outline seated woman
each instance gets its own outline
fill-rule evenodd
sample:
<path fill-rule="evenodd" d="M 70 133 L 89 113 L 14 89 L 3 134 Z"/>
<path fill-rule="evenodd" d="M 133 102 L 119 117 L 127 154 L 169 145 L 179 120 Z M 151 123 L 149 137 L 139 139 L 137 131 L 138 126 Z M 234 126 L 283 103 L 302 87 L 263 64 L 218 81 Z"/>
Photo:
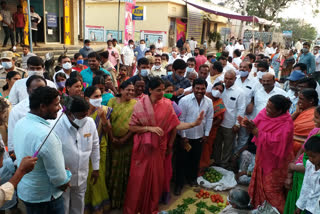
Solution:
<path fill-rule="evenodd" d="M 301 148 L 302 145 L 305 141 L 310 132 L 314 127 L 313 114 L 314 116 L 314 110 L 318 104 L 318 96 L 317 92 L 313 89 L 303 89 L 299 94 L 299 98 L 296 111 L 292 116 L 292 118 L 294 122 L 294 137 L 293 146 L 294 154 L 296 155 Z"/>
<path fill-rule="evenodd" d="M 7 83 L 1 88 L 0 89 L 0 96 L 2 96 L 6 98 L 7 100 L 12 87 L 17 80 L 21 79 L 21 75 L 17 72 L 15 71 L 11 71 L 7 73 L 6 77 L 6 81 Z"/>
<path fill-rule="evenodd" d="M 55 76 L 55 82 L 58 92 L 59 90 L 60 95 L 61 95 L 66 92 L 65 91 L 66 79 L 67 79 L 65 73 L 61 72 L 59 74 L 58 72 Z"/>
<path fill-rule="evenodd" d="M 285 214 L 289 214 L 293 213 L 296 209 L 296 203 L 299 197 L 304 177 L 306 163 L 308 159 L 308 157 L 305 152 L 304 147 L 305 146 L 302 146 L 295 159 L 295 160 L 290 163 L 288 169 L 288 174 L 286 184 L 286 186 L 289 190 L 287 197 L 286 202 L 284 213 Z M 315 128 L 309 133 L 308 137 L 305 142 L 311 137 L 320 133 L 320 106 L 318 106 L 314 111 L 314 115 L 313 119 L 315 126 Z"/>
<path fill-rule="evenodd" d="M 84 60 L 82 54 L 78 53 L 74 54 L 75 67 L 74 65 L 72 68 L 72 69 L 80 73 L 83 70 L 89 68 L 85 65 L 84 64 Z"/>
<path fill-rule="evenodd" d="M 255 208 L 267 201 L 281 213 L 283 213 L 286 197 L 286 193 L 284 188 L 287 175 L 288 165 L 293 157 L 293 146 L 292 142 L 293 138 L 293 122 L 288 111 L 292 102 L 289 99 L 281 95 L 274 95 L 269 100 L 265 109 L 261 110 L 257 117 L 252 121 L 245 118 L 241 121 L 240 118 L 241 125 L 254 135 L 253 141 L 257 147 L 255 165 L 249 188 L 249 194 L 252 200 L 252 204 Z"/>
<path fill-rule="evenodd" d="M 205 95 L 212 99 L 214 110 L 214 117 L 211 130 L 209 136 L 208 140 L 206 144 L 203 144 L 202 152 L 199 166 L 200 172 L 200 174 L 203 174 L 205 169 L 209 167 L 212 164 L 211 157 L 213 146 L 214 139 L 216 138 L 217 130 L 223 120 L 224 114 L 226 110 L 226 109 L 223 102 L 221 98 L 221 94 L 222 94 L 224 90 L 224 86 L 223 83 L 219 82 L 213 86 L 211 93 L 212 94 L 208 93 Z"/>
<path fill-rule="evenodd" d="M 109 92 L 109 89 L 107 92 L 105 85 L 105 78 L 102 76 L 95 76 L 93 79 L 92 85 L 96 87 L 97 88 L 99 88 L 102 94 L 102 102 L 101 104 L 105 106 L 106 106 L 110 99 L 114 97 L 114 95 L 113 94 Z"/>

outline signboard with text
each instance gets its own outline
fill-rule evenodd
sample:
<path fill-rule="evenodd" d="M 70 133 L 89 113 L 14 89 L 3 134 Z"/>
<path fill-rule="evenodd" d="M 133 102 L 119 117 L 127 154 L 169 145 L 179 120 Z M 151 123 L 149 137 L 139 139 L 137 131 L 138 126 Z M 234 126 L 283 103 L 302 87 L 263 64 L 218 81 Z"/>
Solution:
<path fill-rule="evenodd" d="M 132 20 L 136 20 L 140 21 L 144 20 L 144 7 L 142 6 L 134 6 L 134 9 L 132 9 Z"/>

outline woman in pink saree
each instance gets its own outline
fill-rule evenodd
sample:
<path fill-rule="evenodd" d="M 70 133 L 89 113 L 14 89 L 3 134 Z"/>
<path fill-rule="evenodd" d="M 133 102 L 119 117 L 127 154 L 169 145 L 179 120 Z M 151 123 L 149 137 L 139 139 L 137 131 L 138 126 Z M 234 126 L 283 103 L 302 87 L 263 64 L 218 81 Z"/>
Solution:
<path fill-rule="evenodd" d="M 257 147 L 255 166 L 248 191 L 252 201 L 251 203 L 255 208 L 260 205 L 265 201 L 267 201 L 281 213 L 283 212 L 286 199 L 285 182 L 287 176 L 288 164 L 293 158 L 293 146 L 292 142 L 293 138 L 293 122 L 289 113 L 288 113 L 291 103 L 288 99 L 281 95 L 275 95 L 270 98 L 265 109 L 262 110 L 252 122 L 247 119 L 242 120 L 241 124 L 249 130 L 254 136 L 253 141 Z"/>
<path fill-rule="evenodd" d="M 130 131 L 134 132 L 134 142 L 131 161 L 130 174 L 126 193 L 126 197 L 123 212 L 125 214 L 149 214 L 158 213 L 158 205 L 164 189 L 165 177 L 165 170 L 164 166 L 166 154 L 170 143 L 172 143 L 175 137 L 176 129 L 187 129 L 195 126 L 201 123 L 204 114 L 200 114 L 199 118 L 193 123 L 181 123 L 175 113 L 170 100 L 163 97 L 164 91 L 164 83 L 160 78 L 156 77 L 151 79 L 149 83 L 149 89 L 150 95 L 144 97 L 138 101 L 134 108 L 130 124 Z"/>

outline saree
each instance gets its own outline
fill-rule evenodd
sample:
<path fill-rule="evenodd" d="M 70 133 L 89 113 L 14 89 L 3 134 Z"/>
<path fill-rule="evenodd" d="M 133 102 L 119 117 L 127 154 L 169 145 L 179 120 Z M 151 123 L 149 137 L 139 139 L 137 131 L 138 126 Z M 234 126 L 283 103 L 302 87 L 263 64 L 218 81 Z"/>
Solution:
<path fill-rule="evenodd" d="M 146 126 L 159 127 L 163 130 L 164 134 L 162 137 L 150 132 L 138 133 L 134 134 L 134 142 L 131 160 L 130 173 L 123 212 L 125 214 L 149 214 L 158 213 L 158 206 L 163 189 L 164 179 L 164 161 L 167 148 L 168 135 L 180 122 L 173 109 L 171 101 L 165 98 L 160 99 L 157 103 L 153 104 L 151 102 L 149 96 L 145 96 L 138 101 L 134 108 L 130 123 L 131 126 Z"/>
<path fill-rule="evenodd" d="M 126 190 L 129 176 L 130 165 L 133 142 L 133 139 L 131 138 L 122 145 L 117 145 L 112 142 L 109 147 L 110 155 L 110 166 L 108 171 L 109 177 L 107 178 L 108 184 L 108 188 L 111 200 L 111 207 L 120 209 L 123 205 Z M 124 136 L 128 133 L 129 129 L 129 124 L 133 110 L 133 108 L 137 101 L 133 99 L 127 102 L 121 103 L 117 102 L 117 98 L 113 98 L 109 100 L 108 106 L 113 108 L 113 113 L 112 111 L 110 121 L 111 119 L 112 130 L 113 136 L 119 138 Z"/>
<path fill-rule="evenodd" d="M 289 162 L 292 160 L 293 156 L 292 146 L 293 134 L 293 122 L 289 113 L 288 112 L 275 118 L 268 117 L 266 113 L 266 109 L 263 109 L 254 120 L 254 122 L 258 129 L 258 136 L 255 136 L 252 141 L 256 144 L 257 148 L 255 165 L 248 192 L 252 200 L 252 204 L 255 208 L 266 200 L 281 213 L 283 213 L 286 199 L 284 184 L 287 177 L 287 171 Z"/>
<path fill-rule="evenodd" d="M 108 145 L 107 142 L 107 137 L 106 133 L 104 133 L 103 129 L 103 125 L 101 121 L 96 110 L 90 117 L 94 119 L 97 129 L 99 135 L 100 143 L 100 153 L 99 176 L 96 184 L 93 184 L 91 180 L 92 169 L 92 165 L 90 160 L 89 167 L 89 172 L 87 182 L 87 189 L 85 195 L 85 214 L 101 214 L 107 212 L 110 208 L 110 203 L 109 196 L 106 183 L 106 177 L 104 176 L 106 173 L 106 165 Z M 103 110 L 107 113 L 108 107 L 103 106 Z"/>
<path fill-rule="evenodd" d="M 284 214 L 289 214 L 294 213 L 294 212 L 296 209 L 296 201 L 298 200 L 303 182 L 304 177 L 304 173 L 298 172 L 294 172 L 293 177 L 292 189 L 288 192 L 287 198 L 285 206 Z M 296 162 L 296 164 L 302 164 L 305 166 L 306 166 L 306 162 L 308 159 L 308 155 L 307 157 L 306 153 L 303 153 Z M 320 130 L 320 128 L 315 128 L 309 133 L 308 137 L 305 142 L 311 137 L 317 134 Z"/>
<path fill-rule="evenodd" d="M 208 168 L 210 166 L 211 160 L 211 156 L 213 149 L 213 143 L 216 137 L 217 131 L 220 125 L 220 124 L 215 125 L 217 126 L 212 126 L 208 139 L 207 143 L 205 144 L 203 144 L 202 152 L 200 161 L 199 165 L 200 173 L 201 176 L 204 172 L 204 169 Z M 219 118 L 222 122 L 224 115 L 224 111 L 225 113 L 226 109 L 224 105 L 223 101 L 221 98 L 213 102 L 214 112 L 214 118 Z"/>
<path fill-rule="evenodd" d="M 293 146 L 294 154 L 296 155 L 299 151 L 300 150 L 303 143 L 309 134 L 315 126 L 313 119 L 314 117 L 314 111 L 315 107 L 313 107 L 306 110 L 305 110 L 301 113 L 299 115 L 294 121 L 294 135 Z"/>

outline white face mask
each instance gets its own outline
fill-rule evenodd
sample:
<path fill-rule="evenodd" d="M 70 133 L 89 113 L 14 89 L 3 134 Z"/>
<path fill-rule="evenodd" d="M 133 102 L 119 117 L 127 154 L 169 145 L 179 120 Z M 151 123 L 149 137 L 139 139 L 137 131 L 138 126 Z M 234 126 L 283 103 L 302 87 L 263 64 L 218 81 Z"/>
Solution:
<path fill-rule="evenodd" d="M 68 70 L 72 69 L 72 64 L 69 62 L 67 62 L 62 65 L 63 69 Z"/>
<path fill-rule="evenodd" d="M 131 45 L 128 46 L 130 47 L 131 49 L 135 46 L 131 44 Z"/>
<path fill-rule="evenodd" d="M 247 77 L 249 74 L 249 72 L 247 71 L 239 71 L 240 75 L 240 77 Z"/>
<path fill-rule="evenodd" d="M 145 44 L 140 44 L 140 49 L 143 50 L 147 47 L 146 46 Z"/>
<path fill-rule="evenodd" d="M 29 70 L 28 71 L 28 76 L 38 75 L 39 76 L 43 76 L 43 70 L 38 71 L 36 70 L 37 71 Z"/>
<path fill-rule="evenodd" d="M 258 71 L 257 73 L 257 77 L 260 79 L 262 79 L 262 77 L 268 72 L 264 72 Z"/>
<path fill-rule="evenodd" d="M 212 89 L 212 96 L 216 98 L 220 98 L 221 96 L 221 92 L 218 90 Z"/>
<path fill-rule="evenodd" d="M 102 98 L 92 99 L 91 99 L 90 97 L 89 102 L 92 106 L 99 108 L 100 106 L 101 108 Z"/>
<path fill-rule="evenodd" d="M 80 119 L 74 119 L 73 122 L 75 124 L 80 128 L 81 128 L 85 125 L 87 121 L 87 117 L 83 117 L 85 118 L 78 120 Z"/>
<path fill-rule="evenodd" d="M 5 69 L 9 69 L 13 67 L 11 60 L 10 62 L 3 62 L 1 63 L 4 68 Z"/>
<path fill-rule="evenodd" d="M 193 72 L 194 70 L 194 68 L 187 67 L 186 70 L 186 72 Z"/>
<path fill-rule="evenodd" d="M 161 67 L 161 65 L 154 65 L 153 68 L 153 70 L 159 70 Z"/>

